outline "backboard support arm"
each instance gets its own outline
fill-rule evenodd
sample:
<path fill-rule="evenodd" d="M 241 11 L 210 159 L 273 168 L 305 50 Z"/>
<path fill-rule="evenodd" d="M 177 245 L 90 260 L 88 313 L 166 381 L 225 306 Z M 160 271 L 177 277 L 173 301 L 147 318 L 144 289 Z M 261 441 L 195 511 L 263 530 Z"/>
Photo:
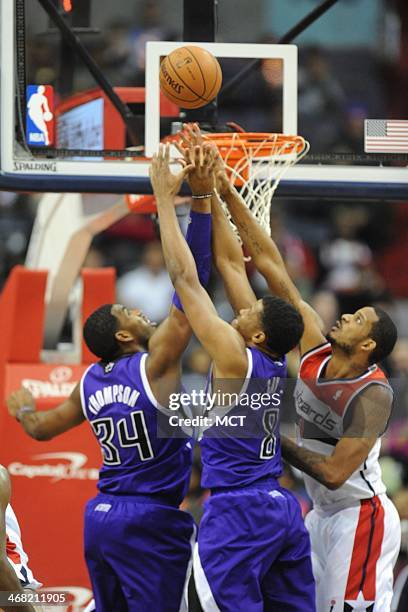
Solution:
<path fill-rule="evenodd" d="M 139 140 L 137 127 L 140 123 L 139 118 L 134 115 L 130 109 L 119 97 L 115 92 L 113 88 L 78 37 L 72 30 L 66 21 L 58 11 L 55 5 L 49 0 L 38 0 L 38 1 L 59 30 L 64 38 L 78 55 L 81 59 L 95 80 L 115 107 L 121 116 L 126 126 L 127 131 L 131 140 L 134 145 L 139 144 Z"/>

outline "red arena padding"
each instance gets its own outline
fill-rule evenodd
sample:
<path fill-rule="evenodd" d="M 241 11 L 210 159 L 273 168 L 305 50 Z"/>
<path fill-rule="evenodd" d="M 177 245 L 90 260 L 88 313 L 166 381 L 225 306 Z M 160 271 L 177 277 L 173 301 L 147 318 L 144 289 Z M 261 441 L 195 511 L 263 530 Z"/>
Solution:
<path fill-rule="evenodd" d="M 36 578 L 46 586 L 70 592 L 70 612 L 81 609 L 91 598 L 90 583 L 83 555 L 83 517 L 85 504 L 95 493 L 101 459 L 100 449 L 88 425 L 84 424 L 50 441 L 40 442 L 31 439 L 17 422 L 8 415 L 4 400 L 10 392 L 24 383 L 36 398 L 38 410 L 49 409 L 64 401 L 78 382 L 82 374 L 94 358 L 89 352 L 84 350 L 82 364 L 45 364 L 40 362 L 44 322 L 44 300 L 47 272 L 28 270 L 20 266 L 12 271 L 0 298 L 0 308 L 4 339 L 1 345 L 0 359 L 2 364 L 0 379 L 3 401 L 0 417 L 0 442 L 2 450 L 1 462 L 9 469 L 12 485 L 12 504 L 21 525 L 23 544 L 30 559 L 30 566 Z M 99 304 L 115 302 L 115 272 L 112 268 L 83 270 L 83 295 L 82 316 L 84 320 Z"/>
<path fill-rule="evenodd" d="M 8 361 L 17 362 L 35 362 L 39 360 L 43 339 L 44 314 L 45 310 L 44 299 L 47 277 L 47 272 L 42 270 L 28 270 L 22 266 L 15 266 L 9 276 L 0 296 L 0 316 L 2 323 L 2 341 L 0 345 L 0 360 L 2 364 Z"/>
<path fill-rule="evenodd" d="M 83 291 L 82 308 L 82 324 L 94 310 L 105 303 L 115 303 L 116 299 L 116 273 L 113 267 L 97 269 L 87 268 L 82 270 Z M 95 361 L 95 356 L 89 350 L 82 340 L 82 363 L 89 364 Z"/>

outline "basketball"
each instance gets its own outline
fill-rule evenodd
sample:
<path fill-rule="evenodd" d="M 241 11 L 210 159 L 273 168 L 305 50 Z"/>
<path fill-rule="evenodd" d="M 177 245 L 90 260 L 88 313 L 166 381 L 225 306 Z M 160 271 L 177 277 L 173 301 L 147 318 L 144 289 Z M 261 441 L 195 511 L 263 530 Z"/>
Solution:
<path fill-rule="evenodd" d="M 222 72 L 218 60 L 209 52 L 201 47 L 193 46 L 184 46 L 174 50 L 162 60 L 160 71 L 160 86 L 163 93 L 168 99 L 182 108 L 194 109 L 204 106 L 213 100 L 219 92 L 222 82 Z"/>

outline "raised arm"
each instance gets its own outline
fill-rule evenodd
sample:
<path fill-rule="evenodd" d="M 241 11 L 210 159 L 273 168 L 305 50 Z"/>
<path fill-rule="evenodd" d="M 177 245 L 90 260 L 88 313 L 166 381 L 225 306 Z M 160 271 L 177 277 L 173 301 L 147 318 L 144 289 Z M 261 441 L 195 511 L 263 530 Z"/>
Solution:
<path fill-rule="evenodd" d="M 7 542 L 6 521 L 6 511 L 7 507 L 10 502 L 11 492 L 10 480 L 7 470 L 2 466 L 0 466 L 0 591 L 3 591 L 23 593 L 23 589 L 17 576 L 8 560 L 6 546 Z M 34 612 L 34 609 L 30 604 L 15 606 L 7 606 L 7 610 L 14 612 Z"/>
<path fill-rule="evenodd" d="M 169 169 L 169 146 L 161 145 L 159 153 L 153 157 L 150 174 L 153 188 L 157 203 L 161 230 L 161 237 L 164 255 L 168 272 L 175 288 L 181 300 L 184 310 L 196 336 L 214 360 L 215 376 L 222 378 L 244 378 L 247 368 L 247 360 L 244 341 L 237 331 L 220 319 L 207 293 L 200 284 L 192 255 L 180 230 L 176 217 L 174 206 L 174 190 L 168 187 L 175 180 Z M 212 173 L 212 161 L 211 152 L 209 148 L 202 150 L 200 154 L 205 165 L 209 168 L 209 177 Z M 180 184 L 183 177 L 190 169 L 185 169 L 180 175 Z"/>
<path fill-rule="evenodd" d="M 212 249 L 215 265 L 223 280 L 228 298 L 233 310 L 237 313 L 241 310 L 252 306 L 257 299 L 248 280 L 241 246 L 235 236 L 224 212 L 217 192 L 216 175 L 225 171 L 223 160 L 214 145 L 213 152 L 215 161 L 214 172 L 214 182 L 211 190 L 213 194 L 211 198 L 211 209 L 213 221 L 212 242 Z M 183 131 L 180 135 L 181 142 L 178 148 L 181 154 L 188 160 L 191 154 L 191 148 L 202 145 L 204 141 L 199 127 L 197 123 L 183 125 Z"/>
<path fill-rule="evenodd" d="M 217 177 L 221 179 L 221 195 L 227 205 L 234 222 L 238 229 L 243 242 L 256 267 L 266 280 L 271 292 L 293 304 L 302 315 L 305 326 L 305 330 L 301 340 L 301 353 L 305 352 L 324 342 L 325 338 L 322 332 L 318 316 L 308 304 L 304 302 L 297 288 L 289 276 L 280 253 L 275 243 L 257 222 L 238 192 L 225 176 L 219 173 Z"/>
<path fill-rule="evenodd" d="M 173 303 L 168 316 L 161 324 L 152 337 L 149 343 L 149 356 L 147 362 L 147 374 L 156 397 L 166 395 L 166 390 L 163 391 L 163 376 L 168 375 L 170 389 L 173 383 L 179 378 L 180 370 L 180 358 L 192 336 L 192 329 L 183 309 L 179 297 L 176 292 L 173 297 Z M 205 287 L 208 283 L 211 271 L 211 237 L 212 223 L 210 194 L 207 198 L 203 197 L 208 186 L 208 177 L 203 173 L 198 160 L 197 166 L 189 160 L 186 164 L 191 170 L 190 183 L 193 193 L 192 205 L 186 239 L 194 258 L 200 282 Z M 180 185 L 173 179 L 169 188 L 173 197 Z"/>
<path fill-rule="evenodd" d="M 249 282 L 246 271 L 242 249 L 237 239 L 223 210 L 217 193 L 215 193 L 211 200 L 211 206 L 213 221 L 213 234 L 212 245 L 215 264 L 218 271 L 223 280 L 226 292 L 230 303 L 236 314 L 242 309 L 251 307 L 256 300 L 256 296 Z"/>
<path fill-rule="evenodd" d="M 392 404 L 392 393 L 387 389 L 378 385 L 372 385 L 359 395 L 355 402 L 348 408 L 354 412 L 349 426 L 334 448 L 332 454 L 327 456 L 299 446 L 285 436 L 281 437 L 282 456 L 289 463 L 307 474 L 328 488 L 334 490 L 342 486 L 346 481 L 365 461 L 378 438 L 384 433 L 390 416 Z"/>

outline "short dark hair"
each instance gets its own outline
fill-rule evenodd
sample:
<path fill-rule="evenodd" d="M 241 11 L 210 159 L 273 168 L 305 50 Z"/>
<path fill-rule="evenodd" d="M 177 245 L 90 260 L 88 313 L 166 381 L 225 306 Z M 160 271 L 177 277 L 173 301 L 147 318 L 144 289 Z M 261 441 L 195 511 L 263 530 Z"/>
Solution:
<path fill-rule="evenodd" d="M 369 364 L 372 364 L 380 362 L 386 358 L 392 351 L 397 340 L 397 329 L 391 318 L 382 308 L 374 307 L 374 310 L 379 320 L 373 323 L 369 337 L 373 339 L 376 343 L 376 346 L 369 356 Z"/>
<path fill-rule="evenodd" d="M 109 361 L 113 359 L 117 356 L 119 345 L 115 337 L 115 334 L 118 328 L 118 320 L 111 312 L 113 304 L 105 304 L 93 312 L 87 319 L 83 327 L 83 334 L 84 340 L 87 346 L 92 353 L 104 361 Z"/>
<path fill-rule="evenodd" d="M 282 356 L 297 346 L 303 334 L 304 329 L 304 325 L 302 317 L 296 308 L 288 302 L 275 296 L 266 296 L 262 298 L 263 306 L 262 323 L 264 332 L 266 336 L 266 345 L 269 350 Z"/>

